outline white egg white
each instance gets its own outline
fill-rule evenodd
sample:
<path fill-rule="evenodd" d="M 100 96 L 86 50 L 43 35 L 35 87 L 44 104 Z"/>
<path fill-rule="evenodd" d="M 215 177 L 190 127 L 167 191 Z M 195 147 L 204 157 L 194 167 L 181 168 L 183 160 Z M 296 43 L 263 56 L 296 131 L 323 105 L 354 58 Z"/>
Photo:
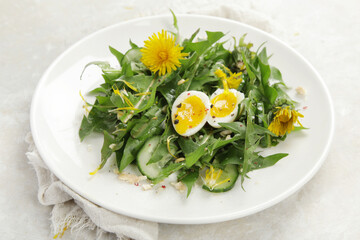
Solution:
<path fill-rule="evenodd" d="M 177 97 L 172 106 L 171 112 L 172 122 L 173 126 L 176 131 L 175 123 L 174 125 L 175 117 L 178 108 L 177 107 L 179 104 L 183 102 L 188 98 L 192 96 L 196 96 L 200 98 L 204 105 L 206 109 L 210 109 L 210 102 L 208 96 L 204 93 L 199 91 L 195 91 L 191 90 L 193 91 L 187 91 L 182 93 Z M 208 114 L 206 114 L 203 119 L 199 124 L 188 129 L 187 130 L 184 134 L 177 133 L 183 136 L 190 136 L 194 134 L 200 130 L 206 123 L 208 118 Z"/>
<path fill-rule="evenodd" d="M 217 117 L 213 118 L 210 113 L 210 111 L 209 110 L 208 118 L 208 122 L 211 126 L 215 128 L 219 128 L 222 127 L 218 124 L 221 123 L 226 123 L 233 122 L 235 119 L 238 113 L 239 104 L 241 103 L 244 98 L 244 94 L 234 89 L 229 89 L 229 91 L 236 95 L 237 101 L 236 105 L 233 111 L 228 115 L 224 117 Z M 224 89 L 218 89 L 211 95 L 210 100 L 210 101 L 218 95 L 223 93 L 224 91 Z"/>

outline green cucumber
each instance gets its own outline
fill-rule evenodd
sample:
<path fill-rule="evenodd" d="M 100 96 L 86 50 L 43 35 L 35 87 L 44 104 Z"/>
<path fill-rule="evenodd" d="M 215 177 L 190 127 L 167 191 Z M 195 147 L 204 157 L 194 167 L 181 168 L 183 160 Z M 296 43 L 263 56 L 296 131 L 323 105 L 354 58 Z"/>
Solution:
<path fill-rule="evenodd" d="M 222 173 L 220 177 L 216 180 L 215 184 L 210 185 L 205 183 L 202 187 L 204 189 L 211 192 L 225 192 L 231 190 L 234 186 L 237 179 L 239 175 L 238 169 L 238 166 L 234 164 L 227 164 Z M 214 170 L 219 172 L 219 169 Z M 216 185 L 218 184 L 216 183 L 221 183 L 221 184 Z M 225 181 L 226 182 L 222 183 L 221 182 Z M 228 181 L 224 180 L 229 179 Z"/>
<path fill-rule="evenodd" d="M 163 156 L 162 156 L 161 160 L 154 163 L 152 163 L 148 164 L 149 161 L 153 155 L 154 155 L 161 138 L 161 136 L 155 136 L 147 140 L 139 152 L 137 156 L 137 164 L 139 169 L 141 173 L 147 177 L 148 179 L 152 180 L 158 177 L 166 164 L 172 157 L 169 153 L 168 153 Z"/>

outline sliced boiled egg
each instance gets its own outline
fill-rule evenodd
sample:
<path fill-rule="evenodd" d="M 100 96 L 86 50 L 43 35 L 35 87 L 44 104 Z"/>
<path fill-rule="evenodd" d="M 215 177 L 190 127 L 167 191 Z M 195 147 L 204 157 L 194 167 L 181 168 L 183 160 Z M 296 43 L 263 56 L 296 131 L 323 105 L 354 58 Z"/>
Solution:
<path fill-rule="evenodd" d="M 210 105 L 209 99 L 207 95 L 201 92 L 197 91 L 187 91 L 180 94 L 175 101 L 172 107 L 172 121 L 174 128 L 179 135 L 186 136 L 190 136 L 194 134 L 200 130 L 205 124 L 207 122 Z"/>
<path fill-rule="evenodd" d="M 226 123 L 234 121 L 238 113 L 238 106 L 244 98 L 244 94 L 234 89 L 218 89 L 210 96 L 210 109 L 208 117 L 208 122 L 212 127 L 217 128 L 221 127 L 218 123 Z"/>

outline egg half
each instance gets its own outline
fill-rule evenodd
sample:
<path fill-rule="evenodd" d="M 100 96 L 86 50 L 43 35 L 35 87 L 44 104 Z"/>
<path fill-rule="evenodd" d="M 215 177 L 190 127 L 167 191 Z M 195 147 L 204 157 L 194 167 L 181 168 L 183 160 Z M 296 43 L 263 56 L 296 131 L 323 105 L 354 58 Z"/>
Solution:
<path fill-rule="evenodd" d="M 234 89 L 228 89 L 227 91 L 223 89 L 218 89 L 210 96 L 210 110 L 208 116 L 208 122 L 212 127 L 217 128 L 221 127 L 218 123 L 226 123 L 234 121 L 238 113 L 238 106 L 244 98 L 244 94 Z"/>
<path fill-rule="evenodd" d="M 210 109 L 210 102 L 208 96 L 202 92 L 196 91 L 187 91 L 180 94 L 175 101 L 172 107 L 172 123 L 176 131 L 179 135 L 186 136 L 190 136 L 194 134 L 200 130 L 204 126 L 207 121 L 208 117 L 208 113 Z"/>

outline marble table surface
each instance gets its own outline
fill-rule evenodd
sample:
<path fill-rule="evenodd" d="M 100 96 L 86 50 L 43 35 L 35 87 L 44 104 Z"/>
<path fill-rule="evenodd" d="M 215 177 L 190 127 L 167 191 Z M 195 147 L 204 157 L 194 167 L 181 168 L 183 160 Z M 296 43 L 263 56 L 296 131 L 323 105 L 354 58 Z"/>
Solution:
<path fill-rule="evenodd" d="M 268 17 L 283 33 L 280 37 L 287 41 L 311 62 L 323 77 L 331 93 L 335 107 L 336 123 L 335 137 L 327 159 L 315 177 L 296 193 L 280 203 L 266 210 L 250 216 L 231 221 L 208 225 L 179 225 L 161 224 L 159 230 L 159 239 L 336 239 L 360 239 L 360 132 L 359 127 L 360 111 L 356 104 L 360 103 L 360 20 L 359 16 L 360 4 L 359 0 L 300 0 L 287 1 L 283 0 L 266 1 L 262 0 L 252 3 L 232 0 L 225 3 L 229 5 L 235 4 L 254 10 Z M 42 74 L 54 59 L 72 44 L 87 35 L 108 25 L 139 16 L 157 14 L 165 12 L 170 8 L 179 14 L 218 5 L 219 1 L 212 0 L 190 1 L 192 0 L 157 1 L 141 0 L 137 1 L 95 0 L 85 1 L 24 0 L 20 1 L 0 0 L 0 9 L 0 173 L 0 239 L 52 239 L 49 222 L 51 207 L 41 206 L 37 200 L 37 182 L 34 170 L 30 167 L 25 156 L 27 145 L 24 141 L 26 134 L 30 131 L 29 114 L 31 99 L 35 88 Z M 67 235 L 62 239 L 73 239 Z"/>

